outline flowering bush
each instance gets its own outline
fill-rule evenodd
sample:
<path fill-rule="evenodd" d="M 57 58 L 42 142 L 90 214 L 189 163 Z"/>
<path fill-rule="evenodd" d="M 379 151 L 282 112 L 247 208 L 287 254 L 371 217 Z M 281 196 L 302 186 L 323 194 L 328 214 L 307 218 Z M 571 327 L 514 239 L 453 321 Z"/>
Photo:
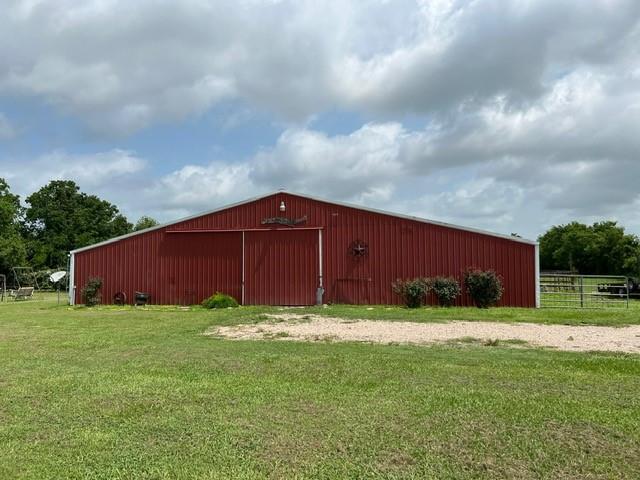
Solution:
<path fill-rule="evenodd" d="M 461 291 L 460 285 L 456 279 L 451 277 L 440 277 L 440 276 L 431 280 L 431 289 L 438 300 L 438 302 L 441 306 L 448 307 L 452 306 L 455 302 L 457 297 L 460 295 Z"/>
<path fill-rule="evenodd" d="M 409 308 L 418 308 L 424 304 L 429 288 L 429 283 L 427 279 L 423 278 L 414 278 L 416 279 L 406 280 L 398 279 L 392 283 L 392 290 L 401 297 L 405 305 Z"/>
<path fill-rule="evenodd" d="M 496 305 L 501 298 L 504 291 L 501 278 L 494 270 L 488 270 L 470 269 L 465 272 L 464 283 L 469 294 L 477 307 L 482 308 L 487 308 Z"/>

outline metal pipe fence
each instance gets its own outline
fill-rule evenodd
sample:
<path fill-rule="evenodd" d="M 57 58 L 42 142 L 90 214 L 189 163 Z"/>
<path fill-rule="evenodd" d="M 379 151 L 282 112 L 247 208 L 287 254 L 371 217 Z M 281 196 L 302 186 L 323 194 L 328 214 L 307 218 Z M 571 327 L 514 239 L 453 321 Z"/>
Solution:
<path fill-rule="evenodd" d="M 540 279 L 541 307 L 546 308 L 629 308 L 630 301 L 635 297 L 640 297 L 638 294 L 633 293 L 634 283 L 626 276 L 607 276 L 556 274 L 541 274 Z"/>

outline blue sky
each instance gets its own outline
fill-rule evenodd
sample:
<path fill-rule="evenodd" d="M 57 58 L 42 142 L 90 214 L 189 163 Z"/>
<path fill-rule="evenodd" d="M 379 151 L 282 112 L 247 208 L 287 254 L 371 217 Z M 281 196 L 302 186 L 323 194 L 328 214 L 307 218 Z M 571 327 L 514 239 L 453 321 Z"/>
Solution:
<path fill-rule="evenodd" d="M 640 2 L 629 0 L 593 0 L 586 9 L 580 0 L 485 1 L 449 0 L 350 2 L 185 0 L 177 2 L 103 0 L 43 2 L 34 0 L 7 0 L 0 24 L 0 173 L 23 198 L 52 179 L 73 178 L 83 190 L 113 201 L 132 220 L 146 214 L 165 221 L 280 188 L 491 230 L 535 237 L 554 223 L 615 219 L 640 234 L 640 135 Z"/>

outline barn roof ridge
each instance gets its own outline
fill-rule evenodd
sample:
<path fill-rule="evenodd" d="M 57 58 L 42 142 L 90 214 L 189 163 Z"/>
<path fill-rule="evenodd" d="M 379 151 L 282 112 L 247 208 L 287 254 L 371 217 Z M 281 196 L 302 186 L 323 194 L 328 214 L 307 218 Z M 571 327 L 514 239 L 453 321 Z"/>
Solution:
<path fill-rule="evenodd" d="M 534 245 L 539 244 L 536 241 L 519 237 L 449 223 L 427 219 L 419 217 L 387 211 L 350 203 L 330 200 L 287 190 L 280 189 L 268 193 L 216 208 L 208 211 L 202 212 L 141 230 L 133 232 L 90 245 L 69 251 L 73 254 L 99 247 L 145 233 L 174 225 L 197 218 L 219 212 L 250 203 L 279 194 L 286 194 L 324 203 L 345 207 L 423 223 L 500 238 L 512 241 Z"/>

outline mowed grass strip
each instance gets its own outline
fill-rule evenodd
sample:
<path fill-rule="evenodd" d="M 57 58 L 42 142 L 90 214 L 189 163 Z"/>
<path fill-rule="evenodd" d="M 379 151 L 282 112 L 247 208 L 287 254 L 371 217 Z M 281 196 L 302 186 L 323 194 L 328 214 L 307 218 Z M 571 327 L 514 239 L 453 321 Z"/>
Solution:
<path fill-rule="evenodd" d="M 332 305 L 325 307 L 312 307 L 301 309 L 300 313 L 313 313 L 326 316 L 333 316 L 341 318 L 423 322 L 474 321 L 506 322 L 510 323 L 517 322 L 545 324 L 580 325 L 620 326 L 640 324 L 640 300 L 629 301 L 629 308 L 578 309 L 556 308 L 529 309 L 523 308 L 501 308 L 479 309 L 474 307 L 456 308 L 427 307 L 412 309 L 396 306 L 368 306 L 346 305 Z"/>
<path fill-rule="evenodd" d="M 206 313 L 209 318 L 214 317 L 216 324 L 227 325 L 258 322 L 266 319 L 265 314 L 294 313 L 300 315 L 310 314 L 348 319 L 361 319 L 416 322 L 481 321 L 514 323 L 518 322 L 544 324 L 616 326 L 636 325 L 640 323 L 640 298 L 628 301 L 628 309 L 624 300 L 612 301 L 606 304 L 616 308 L 512 308 L 506 307 L 483 309 L 472 307 L 460 307 L 446 308 L 431 306 L 412 309 L 394 305 L 349 305 L 337 304 L 320 306 L 287 308 L 263 306 L 246 306 L 233 310 L 214 310 Z M 143 309 L 127 306 L 122 307 L 107 305 L 101 305 L 90 310 L 87 315 L 130 315 L 134 312 L 177 312 L 194 315 L 205 315 L 203 309 L 198 306 L 185 307 L 149 305 Z M 36 293 L 36 302 L 54 308 L 56 301 L 56 294 L 44 293 Z M 60 310 L 87 311 L 83 306 L 71 307 L 61 305 Z M 11 301 L 7 303 L 0 303 L 0 308 L 12 309 L 18 307 Z M 65 294 L 62 294 L 62 302 L 66 302 Z"/>
<path fill-rule="evenodd" d="M 640 357 L 631 355 L 566 353 L 545 350 L 461 344 L 426 347 L 221 340 L 202 335 L 211 325 L 258 321 L 263 313 L 278 309 L 247 308 L 217 312 L 160 307 L 149 309 L 67 309 L 47 301 L 0 305 L 0 478 L 378 478 L 637 478 L 640 474 Z M 390 312 L 382 307 L 329 307 L 361 317 L 367 312 Z M 515 309 L 501 314 L 517 318 Z"/>

